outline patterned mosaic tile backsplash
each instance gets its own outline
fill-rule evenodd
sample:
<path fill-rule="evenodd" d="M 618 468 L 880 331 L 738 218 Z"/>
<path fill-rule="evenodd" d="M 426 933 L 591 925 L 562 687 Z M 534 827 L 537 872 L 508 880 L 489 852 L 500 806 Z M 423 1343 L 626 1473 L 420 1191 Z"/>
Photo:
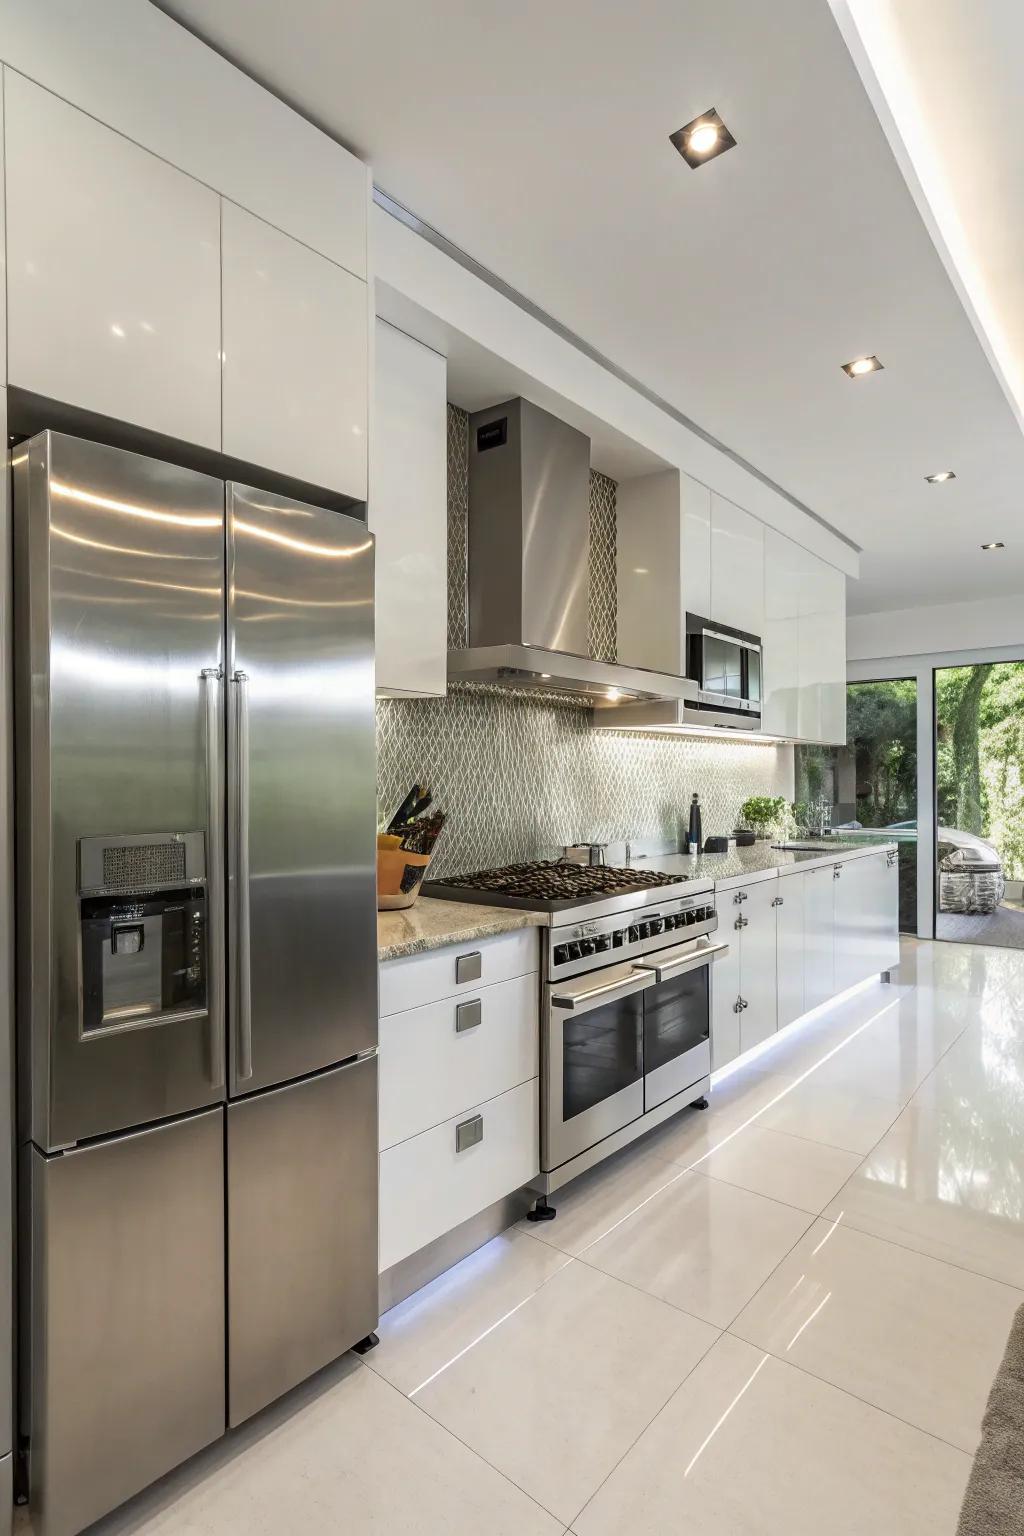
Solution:
<path fill-rule="evenodd" d="M 434 877 L 554 854 L 573 842 L 678 837 L 686 824 L 691 793 L 700 793 L 705 833 L 732 829 L 741 800 L 754 793 L 793 795 L 793 754 L 789 747 L 592 731 L 587 710 L 496 690 L 454 688 L 445 700 L 379 700 L 377 710 L 379 796 L 383 810 L 394 809 L 417 778 L 432 785 L 437 803 L 449 816 L 430 871 Z"/>

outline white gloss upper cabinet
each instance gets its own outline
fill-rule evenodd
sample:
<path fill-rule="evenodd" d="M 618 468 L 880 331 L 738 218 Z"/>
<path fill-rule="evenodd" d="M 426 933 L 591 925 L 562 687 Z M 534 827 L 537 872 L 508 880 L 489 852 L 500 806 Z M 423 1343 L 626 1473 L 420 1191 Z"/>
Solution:
<path fill-rule="evenodd" d="M 808 551 L 801 551 L 803 570 L 799 633 L 800 657 L 800 689 L 798 713 L 798 736 L 804 740 L 833 744 L 846 744 L 846 664 L 845 575 Z"/>
<path fill-rule="evenodd" d="M 374 398 L 368 513 L 369 527 L 376 537 L 376 678 L 378 690 L 419 695 L 444 695 L 447 683 L 447 368 L 445 358 L 379 319 L 375 329 Z"/>
<path fill-rule="evenodd" d="M 800 720 L 800 622 L 801 594 L 804 577 L 803 550 L 787 537 L 767 527 L 764 536 L 764 574 L 763 689 L 762 727 L 766 733 L 789 738 L 798 737 Z"/>
<path fill-rule="evenodd" d="M 223 450 L 227 454 L 363 501 L 367 493 L 368 300 L 366 284 L 330 261 L 226 200 L 222 205 L 223 326 Z"/>
<path fill-rule="evenodd" d="M 220 395 L 220 266 L 219 199 L 212 191 L 18 74 L 4 70 L 9 382 L 26 390 L 216 450 L 221 444 Z"/>
<path fill-rule="evenodd" d="M 764 525 L 757 519 L 713 491 L 711 497 L 711 604 L 709 617 L 718 623 L 762 636 L 764 615 Z"/>
<path fill-rule="evenodd" d="M 682 528 L 682 572 L 684 623 L 686 612 L 705 618 L 710 617 L 712 610 L 711 492 L 707 487 L 683 475 L 681 481 Z"/>

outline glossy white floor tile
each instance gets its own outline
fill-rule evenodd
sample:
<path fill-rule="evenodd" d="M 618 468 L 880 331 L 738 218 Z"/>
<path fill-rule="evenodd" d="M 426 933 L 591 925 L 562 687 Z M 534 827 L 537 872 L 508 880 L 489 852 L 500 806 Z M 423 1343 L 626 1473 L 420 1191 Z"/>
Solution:
<path fill-rule="evenodd" d="M 570 1260 L 569 1256 L 512 1229 L 496 1238 L 384 1315 L 378 1327 L 380 1345 L 365 1357 L 367 1365 L 405 1393 L 414 1393 L 455 1357 L 508 1316 Z"/>
<path fill-rule="evenodd" d="M 635 1145 L 608 1159 L 550 1196 L 550 1203 L 557 1209 L 557 1218 L 552 1222 L 531 1223 L 524 1219 L 515 1229 L 534 1239 L 573 1255 L 579 1255 L 595 1240 L 650 1195 L 674 1179 L 679 1169 L 664 1158 L 651 1156 Z"/>
<path fill-rule="evenodd" d="M 416 1395 L 416 1403 L 568 1525 L 718 1336 L 709 1326 L 581 1263 L 573 1262 L 537 1291 L 531 1300 Z"/>
<path fill-rule="evenodd" d="M 481 1530 L 511 1536 L 560 1536 L 562 1524 L 380 1378 L 351 1356 L 201 1456 L 105 1521 L 90 1529 L 90 1536 L 304 1536 L 340 1530 L 355 1536 L 479 1536 Z"/>
<path fill-rule="evenodd" d="M 681 1172 L 675 1182 L 645 1204 L 584 1253 L 585 1262 L 718 1327 L 726 1328 L 812 1222 L 808 1213 L 695 1172 Z"/>
<path fill-rule="evenodd" d="M 903 1106 L 898 1099 L 867 1094 L 859 1088 L 820 1083 L 813 1074 L 796 1083 L 777 1103 L 767 1108 L 759 1117 L 758 1123 L 762 1126 L 863 1155 L 869 1151 L 897 1118 Z"/>
<path fill-rule="evenodd" d="M 575 1521 L 573 1531 L 588 1536 L 810 1536 L 952 1536 L 970 1464 L 969 1456 L 726 1334 L 718 1342 Z"/>
<path fill-rule="evenodd" d="M 861 1158 L 859 1154 L 766 1128 L 755 1122 L 721 1145 L 697 1165 L 697 1172 L 815 1214 L 820 1213 L 860 1165 Z"/>
<path fill-rule="evenodd" d="M 802 1368 L 971 1454 L 976 1449 L 983 1410 L 1022 1292 L 837 1223 L 817 1221 L 735 1321 L 731 1331 L 761 1349 Z"/>

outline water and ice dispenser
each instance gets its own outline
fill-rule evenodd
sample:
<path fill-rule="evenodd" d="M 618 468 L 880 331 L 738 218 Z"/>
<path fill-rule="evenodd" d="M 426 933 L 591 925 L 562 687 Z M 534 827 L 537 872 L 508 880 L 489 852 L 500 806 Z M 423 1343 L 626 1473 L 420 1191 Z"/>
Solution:
<path fill-rule="evenodd" d="M 79 880 L 82 981 L 82 1036 L 168 1022 L 207 1011 L 207 911 L 204 833 L 182 833 L 82 838 L 79 843 Z"/>

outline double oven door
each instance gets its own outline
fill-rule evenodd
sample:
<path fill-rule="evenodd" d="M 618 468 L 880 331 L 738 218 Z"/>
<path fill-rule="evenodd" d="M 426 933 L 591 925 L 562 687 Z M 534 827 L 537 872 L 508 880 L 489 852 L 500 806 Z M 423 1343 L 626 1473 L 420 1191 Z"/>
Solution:
<path fill-rule="evenodd" d="M 545 1063 L 542 1126 L 542 1167 L 549 1173 L 708 1076 L 710 1067 L 711 972 L 713 962 L 728 946 L 704 942 L 665 950 L 637 961 L 606 967 L 566 982 L 550 984 L 545 988 Z"/>

